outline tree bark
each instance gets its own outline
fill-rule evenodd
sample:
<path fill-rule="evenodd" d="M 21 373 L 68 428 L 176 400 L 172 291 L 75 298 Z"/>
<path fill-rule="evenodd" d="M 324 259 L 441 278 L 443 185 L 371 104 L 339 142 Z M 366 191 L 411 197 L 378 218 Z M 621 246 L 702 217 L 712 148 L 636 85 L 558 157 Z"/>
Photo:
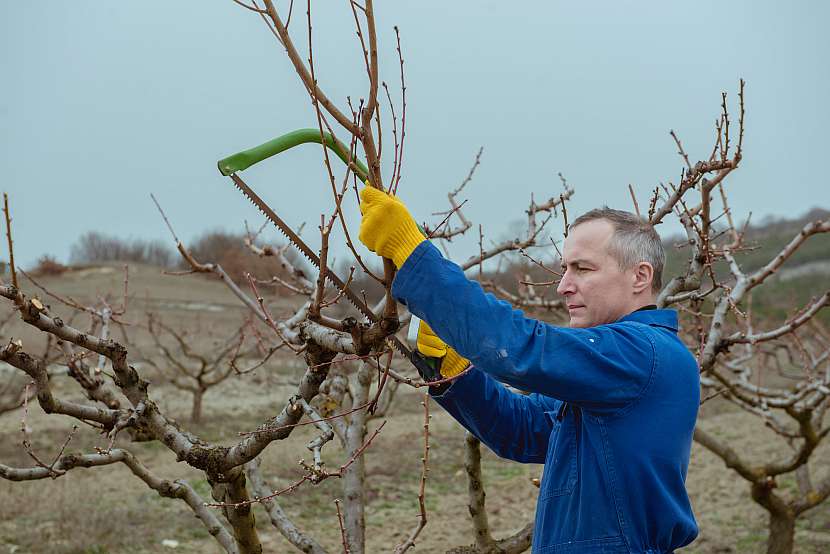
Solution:
<path fill-rule="evenodd" d="M 534 525 L 532 521 L 513 535 L 497 541 L 492 537 L 487 516 L 485 500 L 486 495 L 481 478 L 481 463 L 480 440 L 468 432 L 465 438 L 466 445 L 465 456 L 465 468 L 468 478 L 468 510 L 473 523 L 475 543 L 467 546 L 457 546 L 447 551 L 447 554 L 518 554 L 527 550 L 531 545 Z"/>
<path fill-rule="evenodd" d="M 344 504 L 344 524 L 349 549 L 351 554 L 363 554 L 365 550 L 365 520 L 364 509 L 365 467 L 364 456 L 360 455 L 346 470 L 343 478 Z M 346 445 L 347 454 L 350 458 L 364 443 L 366 436 L 366 411 L 361 409 L 352 414 L 348 427 Z M 366 363 L 362 363 L 357 374 L 352 394 L 354 405 L 359 406 L 365 404 L 368 400 L 372 374 L 370 366 Z"/>
<path fill-rule="evenodd" d="M 792 554 L 794 546 L 795 523 L 797 515 L 794 509 L 778 495 L 774 493 L 775 481 L 769 479 L 757 481 L 752 484 L 751 493 L 753 500 L 766 509 L 769 514 L 769 536 L 767 544 L 767 554 Z"/>
<path fill-rule="evenodd" d="M 465 468 L 468 478 L 468 510 L 473 523 L 475 544 L 480 551 L 490 551 L 496 544 L 491 535 L 486 511 L 485 500 L 486 495 L 481 478 L 481 463 L 480 440 L 470 433 L 467 433 L 465 439 L 466 444 L 465 455 Z"/>
<path fill-rule="evenodd" d="M 252 504 L 248 503 L 250 499 L 247 488 L 245 474 L 241 468 L 234 468 L 231 475 L 227 475 L 227 481 L 220 483 L 209 481 L 212 487 L 212 495 L 215 500 L 229 504 L 223 507 L 223 512 L 227 520 L 231 525 L 240 554 L 262 554 L 263 550 L 258 534 Z"/>
<path fill-rule="evenodd" d="M 769 522 L 769 537 L 767 545 L 767 554 L 792 554 L 794 546 L 795 523 L 796 519 L 794 514 L 771 512 Z"/>

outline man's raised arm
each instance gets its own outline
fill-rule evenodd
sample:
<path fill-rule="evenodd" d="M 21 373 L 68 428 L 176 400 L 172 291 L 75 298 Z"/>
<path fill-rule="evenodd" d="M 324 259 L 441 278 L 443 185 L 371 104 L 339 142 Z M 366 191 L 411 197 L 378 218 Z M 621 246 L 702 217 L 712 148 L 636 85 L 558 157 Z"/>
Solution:
<path fill-rule="evenodd" d="M 427 322 L 438 335 L 481 370 L 500 381 L 526 391 L 539 393 L 591 409 L 611 412 L 621 409 L 637 400 L 644 392 L 654 369 L 655 351 L 648 327 L 631 321 L 583 329 L 561 328 L 525 317 L 523 313 L 482 290 L 479 284 L 468 279 L 457 265 L 443 258 L 438 250 L 426 240 L 402 202 L 380 191 L 366 187 L 362 193 L 361 209 L 363 213 L 360 238 L 371 250 L 394 260 L 399 269 L 392 291 L 396 298 L 407 305 L 411 312 Z"/>

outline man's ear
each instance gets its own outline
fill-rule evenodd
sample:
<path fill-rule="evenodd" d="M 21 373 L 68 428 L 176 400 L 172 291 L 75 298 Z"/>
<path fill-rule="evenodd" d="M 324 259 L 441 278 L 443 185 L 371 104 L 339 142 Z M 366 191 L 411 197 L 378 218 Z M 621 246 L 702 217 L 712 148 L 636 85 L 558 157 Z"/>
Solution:
<path fill-rule="evenodd" d="M 634 294 L 639 294 L 645 291 L 649 291 L 651 290 L 654 274 L 654 270 L 651 264 L 642 260 L 635 266 L 633 275 L 634 277 L 633 288 Z"/>

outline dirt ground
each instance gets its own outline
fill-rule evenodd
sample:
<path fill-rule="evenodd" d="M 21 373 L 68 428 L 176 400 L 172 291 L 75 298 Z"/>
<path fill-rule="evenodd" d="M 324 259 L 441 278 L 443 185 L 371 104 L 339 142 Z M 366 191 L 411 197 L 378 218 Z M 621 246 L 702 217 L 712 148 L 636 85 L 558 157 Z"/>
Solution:
<path fill-rule="evenodd" d="M 221 552 L 183 502 L 160 497 L 119 464 L 99 468 L 74 470 L 57 479 L 18 483 L 0 480 L 0 553 L 80 553 Z M 198 425 L 189 424 L 190 396 L 168 385 L 139 360 L 152 353 L 146 333 L 138 327 L 150 310 L 172 325 L 185 323 L 206 342 L 230 335 L 245 318 L 245 311 L 222 284 L 199 277 L 163 277 L 155 268 L 131 267 L 129 311 L 125 317 L 130 356 L 143 376 L 153 383 L 149 393 L 162 409 L 205 440 L 230 444 L 240 439 L 236 433 L 250 429 L 282 409 L 300 372 L 296 361 L 283 356 L 253 374 L 230 379 L 206 394 L 203 421 Z M 420 393 L 403 388 L 383 430 L 366 453 L 367 493 L 367 552 L 390 552 L 417 524 L 423 413 Z M 695 444 L 687 483 L 701 530 L 699 539 L 681 552 L 699 554 L 764 552 L 766 533 L 766 513 L 750 499 L 748 485 L 714 456 Z M 432 404 L 430 467 L 426 496 L 429 521 L 414 551 L 441 552 L 452 546 L 471 543 L 473 539 L 466 504 L 466 480 L 463 469 L 464 441 L 462 429 L 438 407 Z M 483 463 L 488 513 L 495 537 L 503 537 L 522 527 L 533 515 L 536 491 L 530 479 L 541 476 L 541 466 L 501 461 L 483 447 Z M 304 486 L 294 493 L 280 497 L 280 505 L 300 528 L 332 552 L 342 551 L 333 499 L 343 496 L 340 484 L 331 478 L 318 486 Z M 716 399 L 702 411 L 700 425 L 754 460 L 765 460 L 789 449 L 755 419 Z M 315 434 L 310 427 L 298 427 L 287 441 L 272 443 L 263 455 L 263 471 L 272 488 L 284 487 L 300 475 L 297 459 L 311 457 L 305 445 Z M 116 266 L 73 272 L 63 277 L 43 280 L 47 287 L 81 300 L 112 292 L 116 304 L 123 288 L 123 272 Z M 115 444 L 129 448 L 155 474 L 166 479 L 185 479 L 209 501 L 209 487 L 200 473 L 181 463 L 160 443 L 129 443 L 122 437 Z M 73 426 L 70 418 L 47 415 L 34 403 L 27 419 L 34 451 L 44 458 L 54 457 Z M 830 501 L 808 513 L 798 522 L 796 553 L 830 553 Z M 20 467 L 32 465 L 21 445 L 21 410 L 0 416 L 0 463 Z M 258 506 L 254 509 L 266 553 L 295 551 L 271 525 L 264 510 Z M 84 425 L 76 433 L 66 451 L 89 452 L 96 446 L 106 447 L 106 440 Z M 18 322 L 3 328 L 3 340 L 21 337 L 27 350 L 37 352 L 43 339 Z M 78 387 L 69 377 L 54 377 L 54 392 L 61 398 L 84 401 Z M 812 475 L 816 481 L 830 471 L 830 444 L 825 443 L 813 457 Z M 344 457 L 334 440 L 323 450 L 330 465 L 342 463 Z M 288 314 L 293 301 L 276 299 L 272 305 L 276 316 Z M 70 310 L 49 299 L 54 311 L 68 321 Z M 796 490 L 794 478 L 780 481 L 783 491 Z M 81 316 L 73 324 L 83 328 L 89 321 Z M 121 331 L 115 328 L 112 336 L 121 341 Z M 34 293 L 34 287 L 25 284 L 24 291 Z"/>

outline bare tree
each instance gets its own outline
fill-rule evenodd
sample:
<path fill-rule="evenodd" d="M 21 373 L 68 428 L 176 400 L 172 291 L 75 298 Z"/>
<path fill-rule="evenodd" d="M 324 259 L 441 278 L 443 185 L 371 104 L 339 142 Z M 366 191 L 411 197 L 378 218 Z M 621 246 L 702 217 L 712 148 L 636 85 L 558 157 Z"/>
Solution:
<path fill-rule="evenodd" d="M 174 255 L 165 244 L 159 241 L 147 241 L 139 239 L 127 240 L 93 231 L 83 234 L 72 246 L 70 256 L 71 261 L 76 264 L 112 261 L 143 263 L 166 267 L 170 266 Z"/>
<path fill-rule="evenodd" d="M 821 372 L 830 354 L 830 342 L 821 333 L 813 333 L 810 340 L 801 340 L 797 331 L 830 302 L 830 291 L 825 292 L 805 306 L 798 308 L 787 321 L 770 329 L 759 330 L 750 309 L 752 291 L 765 283 L 810 236 L 830 231 L 830 221 L 817 221 L 807 224 L 782 250 L 756 271 L 745 273 L 737 259 L 737 253 L 746 248 L 743 230 L 734 224 L 723 185 L 724 178 L 736 168 L 742 157 L 744 102 L 741 82 L 739 127 L 736 145 L 730 143 L 730 121 L 725 92 L 722 99 L 722 111 L 716 125 L 716 142 L 709 159 L 692 165 L 677 136 L 672 134 L 685 165 L 679 184 L 656 190 L 649 211 L 650 222 L 657 224 L 674 209 L 685 229 L 690 253 L 685 273 L 674 277 L 659 294 L 659 306 L 675 306 L 688 316 L 686 341 L 691 350 L 696 353 L 701 369 L 704 401 L 718 394 L 752 415 L 782 437 L 793 451 L 780 453 L 779 459 L 752 462 L 737 452 L 726 442 L 703 430 L 699 424 L 695 431 L 694 440 L 721 458 L 727 466 L 749 482 L 752 498 L 770 513 L 768 550 L 770 554 L 792 553 L 796 517 L 830 497 L 830 475 L 825 475 L 817 486 L 813 486 L 806 465 L 818 445 L 830 431 L 823 418 L 830 404 L 830 367 Z M 794 380 L 790 387 L 763 386 L 763 378 L 780 365 L 781 348 L 785 352 L 800 351 L 801 358 L 790 356 Z M 777 477 L 794 472 L 799 476 L 799 492 L 793 495 L 775 491 Z M 728 272 L 723 276 L 716 270 L 719 263 L 728 265 Z M 657 201 L 662 191 L 664 203 L 657 209 Z M 722 216 L 726 225 L 714 225 Z"/>
<path fill-rule="evenodd" d="M 234 373 L 234 363 L 239 354 L 245 337 L 242 328 L 226 339 L 211 339 L 211 333 L 197 327 L 191 330 L 178 330 L 164 323 L 151 312 L 147 317 L 147 327 L 157 351 L 164 362 L 157 361 L 155 356 L 145 356 L 144 360 L 159 371 L 165 380 L 178 389 L 190 392 L 192 396 L 192 404 L 190 418 L 191 423 L 197 424 L 201 422 L 203 399 L 207 391 L 223 382 Z M 209 339 L 211 344 L 204 348 L 199 346 L 191 333 L 197 337 Z"/>

